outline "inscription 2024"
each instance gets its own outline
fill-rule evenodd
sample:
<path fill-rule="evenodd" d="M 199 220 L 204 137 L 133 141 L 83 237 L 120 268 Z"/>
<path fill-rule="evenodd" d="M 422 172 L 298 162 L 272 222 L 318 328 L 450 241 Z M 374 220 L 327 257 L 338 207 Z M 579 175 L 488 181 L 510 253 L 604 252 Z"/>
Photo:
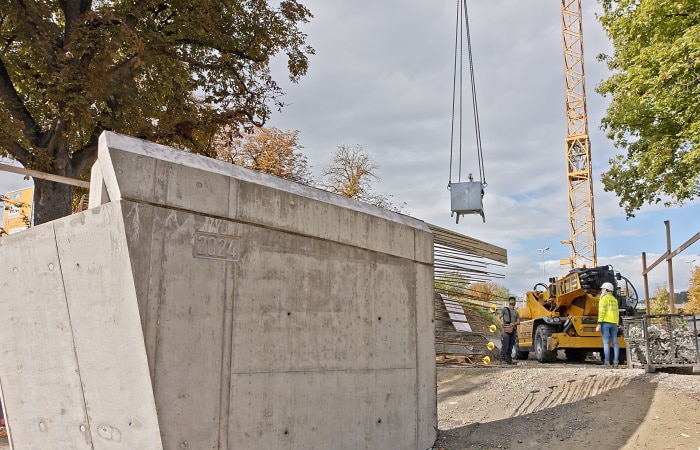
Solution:
<path fill-rule="evenodd" d="M 194 251 L 194 257 L 199 258 L 227 260 L 228 261 L 239 261 L 240 255 L 240 237 L 202 232 L 195 232 Z"/>

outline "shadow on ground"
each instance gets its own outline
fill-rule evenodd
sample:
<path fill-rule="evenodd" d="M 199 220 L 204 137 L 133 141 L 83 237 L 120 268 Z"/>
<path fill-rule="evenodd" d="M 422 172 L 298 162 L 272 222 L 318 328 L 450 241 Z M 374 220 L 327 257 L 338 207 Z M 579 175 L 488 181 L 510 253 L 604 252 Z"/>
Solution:
<path fill-rule="evenodd" d="M 464 425 L 448 430 L 439 430 L 435 448 L 443 448 L 447 450 L 464 449 L 486 449 L 495 448 L 526 449 L 578 444 L 591 448 L 621 448 L 645 419 L 657 386 L 650 382 L 632 378 L 621 383 L 610 379 L 601 381 L 593 377 L 585 380 L 560 383 L 559 387 L 537 392 L 530 392 L 516 402 L 516 408 L 508 412 L 509 417 L 503 419 Z M 443 398 L 452 394 L 444 392 L 439 395 Z M 467 390 L 475 390 L 476 386 L 467 386 Z"/>

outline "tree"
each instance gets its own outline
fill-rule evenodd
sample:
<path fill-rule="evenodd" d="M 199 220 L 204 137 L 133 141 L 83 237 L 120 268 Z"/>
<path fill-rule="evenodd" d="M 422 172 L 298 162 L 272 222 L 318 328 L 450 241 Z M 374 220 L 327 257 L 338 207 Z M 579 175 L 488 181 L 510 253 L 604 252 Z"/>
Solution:
<path fill-rule="evenodd" d="M 214 142 L 214 152 L 216 158 L 238 165 L 304 184 L 313 185 L 314 181 L 308 165 L 307 158 L 299 151 L 303 148 L 298 141 L 299 131 L 282 131 L 274 127 L 265 127 L 255 128 L 252 133 L 242 136 L 235 130 L 228 127 L 218 134 Z"/>
<path fill-rule="evenodd" d="M 435 274 L 434 284 L 435 290 L 448 296 L 452 296 L 459 295 L 464 296 L 469 285 L 469 278 L 458 272 L 444 272 L 446 273 Z"/>
<path fill-rule="evenodd" d="M 333 164 L 322 171 L 324 179 L 321 184 L 323 188 L 346 197 L 351 198 L 383 208 L 402 213 L 402 207 L 393 205 L 389 195 L 373 193 L 371 185 L 372 181 L 381 181 L 375 172 L 379 167 L 370 155 L 366 153 L 361 145 L 348 146 L 339 144 L 333 156 Z"/>
<path fill-rule="evenodd" d="M 600 55 L 614 74 L 598 86 L 597 91 L 611 100 L 601 125 L 616 147 L 624 152 L 610 160 L 610 168 L 602 176 L 605 191 L 613 191 L 620 199 L 620 203 L 629 218 L 646 203 L 681 204 L 700 196 L 700 104 L 697 100 L 700 96 L 700 18 L 696 0 L 602 0 L 603 11 L 600 20 L 614 46 L 614 55 Z"/>
<path fill-rule="evenodd" d="M 688 302 L 684 309 L 684 313 L 691 314 L 700 314 L 700 265 L 693 268 L 689 284 L 688 295 Z"/>
<path fill-rule="evenodd" d="M 657 287 L 653 294 L 654 296 L 650 301 L 650 310 L 651 314 L 668 314 L 670 309 L 669 302 L 669 292 L 665 284 L 661 287 Z"/>
<path fill-rule="evenodd" d="M 109 1 L 91 0 L 30 0 L 22 2 L 3 2 L 0 14 L 0 156 L 10 156 L 29 168 L 68 177 L 85 177 L 96 156 L 97 139 L 103 130 L 110 130 L 205 154 L 209 151 L 213 135 L 224 126 L 240 129 L 263 124 L 270 115 L 271 104 L 282 108 L 281 89 L 270 74 L 270 59 L 277 54 L 286 54 L 290 80 L 295 82 L 306 73 L 312 49 L 305 44 L 306 36 L 298 28 L 313 15 L 296 0 L 280 0 L 274 8 L 264 0 L 179 0 L 168 2 L 160 0 Z M 35 178 L 35 223 L 39 224 L 70 214 L 73 187 Z"/>
<path fill-rule="evenodd" d="M 497 324 L 496 317 L 491 310 L 489 306 L 495 307 L 494 302 L 499 303 L 508 298 L 511 295 L 508 289 L 494 282 L 480 282 L 470 283 L 469 277 L 458 272 L 443 272 L 445 273 L 436 274 L 434 282 L 435 292 L 441 294 L 458 303 L 463 307 L 464 313 L 470 321 L 482 319 L 491 324 Z"/>
<path fill-rule="evenodd" d="M 495 303 L 501 305 L 509 299 L 512 295 L 507 288 L 495 282 L 488 281 L 486 282 L 479 282 L 469 285 L 468 294 L 473 300 L 484 302 Z"/>

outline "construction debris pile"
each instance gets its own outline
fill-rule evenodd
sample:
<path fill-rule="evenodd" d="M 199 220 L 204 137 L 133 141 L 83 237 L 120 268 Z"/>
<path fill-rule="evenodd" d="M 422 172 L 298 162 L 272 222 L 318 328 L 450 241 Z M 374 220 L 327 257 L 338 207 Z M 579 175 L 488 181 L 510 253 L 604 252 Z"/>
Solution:
<path fill-rule="evenodd" d="M 627 321 L 625 329 L 625 336 L 629 354 L 634 362 L 646 365 L 661 366 L 678 366 L 698 364 L 698 333 L 694 324 L 683 319 L 683 315 L 656 315 Z"/>
<path fill-rule="evenodd" d="M 693 364 L 697 361 L 696 339 L 687 327 L 679 327 L 669 331 L 656 326 L 650 326 L 648 329 L 648 345 L 645 345 L 643 338 L 643 329 L 640 325 L 630 329 L 629 333 L 632 338 L 638 337 L 640 342 L 633 342 L 630 347 L 633 354 L 633 358 L 641 363 L 645 364 L 649 362 L 653 364 Z"/>

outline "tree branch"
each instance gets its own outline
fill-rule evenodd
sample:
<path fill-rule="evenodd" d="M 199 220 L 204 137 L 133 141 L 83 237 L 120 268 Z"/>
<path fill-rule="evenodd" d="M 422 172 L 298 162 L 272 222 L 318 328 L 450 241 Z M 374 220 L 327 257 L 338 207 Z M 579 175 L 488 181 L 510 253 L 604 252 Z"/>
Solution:
<path fill-rule="evenodd" d="M 0 96 L 5 106 L 10 112 L 14 118 L 18 119 L 23 124 L 25 137 L 34 145 L 38 145 L 41 137 L 41 131 L 38 127 L 34 119 L 27 109 L 23 101 L 17 92 L 13 84 L 3 60 L 0 58 Z"/>
<path fill-rule="evenodd" d="M 10 141 L 6 143 L 7 147 L 4 148 L 15 159 L 21 163 L 25 166 L 28 164 L 32 156 L 28 151 L 15 142 Z"/>
<path fill-rule="evenodd" d="M 67 43 L 70 40 L 74 24 L 80 17 L 83 14 L 91 9 L 92 4 L 92 0 L 60 0 L 59 2 L 60 6 L 63 11 L 65 19 L 65 29 L 64 34 Z"/>
<path fill-rule="evenodd" d="M 87 144 L 82 147 L 71 155 L 71 165 L 73 169 L 78 176 L 91 165 L 95 162 L 97 153 L 99 137 L 104 129 L 99 122 L 94 129 Z"/>

